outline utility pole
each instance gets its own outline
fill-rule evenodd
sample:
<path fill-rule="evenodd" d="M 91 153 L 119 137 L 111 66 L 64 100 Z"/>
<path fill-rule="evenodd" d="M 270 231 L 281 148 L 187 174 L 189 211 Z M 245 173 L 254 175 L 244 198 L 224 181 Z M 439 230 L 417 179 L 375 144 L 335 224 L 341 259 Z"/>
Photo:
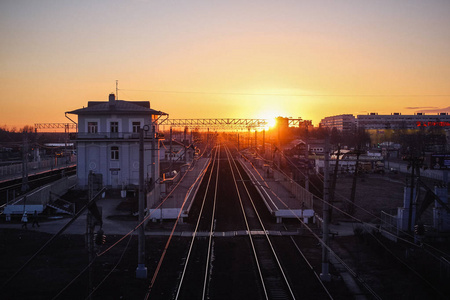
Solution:
<path fill-rule="evenodd" d="M 153 165 L 152 174 L 152 181 L 150 187 L 150 191 L 152 191 L 153 198 L 155 199 L 155 204 L 160 198 L 160 189 L 159 180 L 160 176 L 159 172 L 160 168 L 159 153 L 160 146 L 159 141 L 156 130 L 157 128 L 155 123 L 152 127 L 152 167 Z M 146 208 L 146 199 L 145 197 L 144 202 L 145 202 L 144 209 Z M 149 191 L 144 189 L 145 193 L 148 193 Z"/>
<path fill-rule="evenodd" d="M 100 194 L 95 195 L 94 192 L 98 192 L 99 187 L 96 185 L 95 187 L 96 191 L 94 191 L 94 184 L 98 184 L 98 180 L 96 180 L 96 176 L 91 169 L 88 175 L 88 204 L 86 205 L 88 209 L 86 221 L 86 234 L 85 239 L 86 245 L 88 252 L 89 265 L 88 276 L 88 299 L 93 299 L 91 294 L 93 290 L 92 280 L 93 274 L 92 275 L 93 268 L 92 263 L 96 256 L 94 242 L 94 234 L 95 226 L 99 224 L 100 228 L 97 234 L 96 244 L 101 245 L 106 241 L 102 240 L 103 233 L 102 226 L 102 211 L 93 200 L 99 196 Z M 102 187 L 101 192 L 105 191 Z"/>
<path fill-rule="evenodd" d="M 423 159 L 418 157 L 412 156 L 406 160 L 410 161 L 409 162 L 411 169 L 411 177 L 410 190 L 411 188 L 410 195 L 409 203 L 408 220 L 408 232 L 412 232 L 413 225 L 412 223 L 413 205 L 415 204 L 414 201 L 415 178 L 415 169 L 421 166 L 423 162 Z"/>
<path fill-rule="evenodd" d="M 153 125 L 152 128 L 152 167 L 153 165 L 152 174 L 152 179 L 153 189 L 156 189 L 156 184 L 159 177 L 159 151 L 158 151 L 160 147 L 159 142 L 157 135 L 156 129 L 156 125 Z"/>
<path fill-rule="evenodd" d="M 410 189 L 411 187 L 410 196 L 409 206 L 408 215 L 408 232 L 412 232 L 412 216 L 413 206 L 414 188 L 415 182 L 414 178 L 415 164 L 415 158 L 411 158 L 411 162 L 410 160 L 411 166 L 411 178 Z"/>
<path fill-rule="evenodd" d="M 263 135 L 262 150 L 263 156 L 265 159 L 265 129 L 263 129 Z"/>
<path fill-rule="evenodd" d="M 23 133 L 23 138 L 22 163 L 23 167 L 22 168 L 22 185 L 21 190 L 24 194 L 28 189 L 29 187 L 28 184 L 28 140 L 27 133 L 25 130 Z"/>
<path fill-rule="evenodd" d="M 322 258 L 322 271 L 320 277 L 323 282 L 328 282 L 331 280 L 331 276 L 329 272 L 329 252 L 328 248 L 329 240 L 329 150 L 329 137 L 327 136 L 325 141 L 324 166 L 324 175 L 323 198 L 323 233 Z"/>
<path fill-rule="evenodd" d="M 362 152 L 359 146 L 359 144 L 356 150 L 356 156 L 357 154 L 355 168 L 352 184 L 350 199 L 351 200 L 349 210 L 348 208 L 348 212 L 351 216 L 352 215 L 355 213 L 355 205 L 356 187 L 359 165 L 359 158 Z"/>
<path fill-rule="evenodd" d="M 94 258 L 94 224 L 92 214 L 89 209 L 87 213 L 86 224 L 86 245 L 88 253 L 88 261 L 90 265 Z M 93 187 L 94 183 L 94 175 L 91 170 L 88 175 L 88 203 L 90 203 L 94 195 Z M 93 289 L 92 284 L 92 266 L 90 266 L 88 272 L 88 295 L 90 295 Z M 88 299 L 92 299 L 90 296 Z"/>
<path fill-rule="evenodd" d="M 183 142 L 184 148 L 184 163 L 187 163 L 187 139 L 186 141 L 187 137 L 186 138 L 187 134 L 187 125 L 184 129 L 184 138 Z"/>
<path fill-rule="evenodd" d="M 170 127 L 170 135 L 169 150 L 170 162 L 170 166 L 172 166 L 172 157 L 173 155 L 172 150 L 173 152 L 172 147 L 172 127 Z"/>
<path fill-rule="evenodd" d="M 64 128 L 65 130 L 64 141 L 65 139 L 64 154 L 66 166 L 69 162 L 69 159 L 67 157 L 67 147 L 69 132 L 69 128 L 68 124 L 65 124 Z"/>
<path fill-rule="evenodd" d="M 280 121 L 279 123 L 277 119 L 277 128 L 278 138 L 278 143 L 277 145 L 280 149 L 281 147 L 281 140 L 280 131 L 281 123 Z"/>
<path fill-rule="evenodd" d="M 140 127 L 139 134 L 139 217 L 138 221 L 140 225 L 138 233 L 138 265 L 136 271 L 136 278 L 141 279 L 147 278 L 147 269 L 145 266 L 145 230 L 143 222 L 144 220 L 144 202 L 145 198 L 144 189 L 144 129 Z"/>
<path fill-rule="evenodd" d="M 118 80 L 116 80 L 116 99 L 119 100 L 118 91 Z"/>
<path fill-rule="evenodd" d="M 337 155 L 335 163 L 335 165 L 332 182 L 331 188 L 330 203 L 333 204 L 335 199 L 335 193 L 337 178 L 338 168 L 339 164 L 340 152 L 340 143 L 338 143 L 337 147 L 338 147 L 337 151 Z M 333 207 L 332 206 L 329 208 L 330 212 L 329 215 L 330 219 L 330 223 L 331 223 Z"/>
<path fill-rule="evenodd" d="M 238 145 L 237 146 L 239 152 L 240 150 L 240 142 L 239 137 L 240 139 L 239 132 L 237 136 L 237 141 Z"/>
<path fill-rule="evenodd" d="M 308 125 L 306 125 L 306 140 L 305 145 L 306 143 L 305 155 L 306 167 L 305 184 L 305 188 L 309 193 L 309 171 L 310 173 L 309 166 L 310 166 L 309 159 L 309 136 Z"/>

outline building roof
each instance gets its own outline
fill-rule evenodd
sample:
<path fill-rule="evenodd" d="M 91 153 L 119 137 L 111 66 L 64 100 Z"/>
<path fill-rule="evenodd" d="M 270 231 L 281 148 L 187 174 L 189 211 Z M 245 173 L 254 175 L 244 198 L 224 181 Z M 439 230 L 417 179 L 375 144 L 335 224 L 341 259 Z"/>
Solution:
<path fill-rule="evenodd" d="M 114 100 L 112 104 L 110 101 L 89 101 L 87 107 L 66 112 L 70 114 L 85 115 L 113 114 L 126 114 L 130 113 L 134 114 L 169 115 L 161 111 L 157 111 L 150 108 L 150 101 L 134 101 Z"/>

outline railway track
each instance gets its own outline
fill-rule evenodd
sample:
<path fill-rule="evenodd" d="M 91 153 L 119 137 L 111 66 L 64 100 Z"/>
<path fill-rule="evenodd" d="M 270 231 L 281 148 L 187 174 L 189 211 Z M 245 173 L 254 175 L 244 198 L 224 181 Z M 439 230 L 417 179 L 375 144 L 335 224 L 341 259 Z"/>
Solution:
<path fill-rule="evenodd" d="M 287 278 L 283 268 L 275 251 L 267 231 L 255 205 L 252 197 L 247 187 L 247 183 L 244 180 L 243 175 L 239 169 L 236 161 L 227 147 L 226 149 L 227 157 L 231 168 L 233 179 L 238 195 L 243 217 L 245 221 L 245 225 L 250 243 L 252 247 L 253 257 L 256 263 L 257 268 L 263 293 L 265 299 L 294 299 L 296 298 L 292 290 L 291 285 Z M 252 232 L 257 232 L 261 234 L 253 237 Z"/>
<path fill-rule="evenodd" d="M 149 299 L 301 299 L 308 298 L 333 299 L 318 278 L 309 262 L 301 252 L 300 247 L 294 239 L 288 236 L 271 236 L 271 227 L 276 223 L 265 208 L 255 189 L 241 165 L 233 156 L 232 151 L 225 146 L 216 146 L 208 170 L 203 178 L 202 187 L 195 200 L 196 212 L 190 217 L 193 230 L 188 242 L 186 237 L 181 243 L 187 247 L 182 258 L 179 251 L 171 253 L 168 248 L 166 260 L 162 265 L 161 270 L 149 295 Z M 228 236 L 224 233 L 235 233 Z"/>
<path fill-rule="evenodd" d="M 179 285 L 174 299 L 207 299 L 207 295 L 211 261 L 211 255 L 215 218 L 215 211 L 217 196 L 218 178 L 220 166 L 220 160 L 216 158 L 220 155 L 220 147 L 217 147 L 214 153 L 213 161 L 210 172 L 208 177 L 208 181 L 201 206 L 195 229 L 193 233 L 188 253 L 185 262 Z"/>

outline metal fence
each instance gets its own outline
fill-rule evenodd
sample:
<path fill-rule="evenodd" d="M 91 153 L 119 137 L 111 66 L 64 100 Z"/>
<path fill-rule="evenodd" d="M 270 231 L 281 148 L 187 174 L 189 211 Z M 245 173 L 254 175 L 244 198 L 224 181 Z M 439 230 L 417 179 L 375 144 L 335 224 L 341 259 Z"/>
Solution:
<path fill-rule="evenodd" d="M 32 175 L 40 172 L 44 170 L 51 170 L 70 165 L 76 163 L 76 156 L 72 155 L 73 156 L 69 156 L 49 159 L 33 162 L 27 162 L 28 175 Z M 18 164 L 13 164 L 5 166 L 0 166 L 0 178 L 5 178 L 18 176 L 22 176 L 23 168 L 23 163 L 16 163 Z"/>
<path fill-rule="evenodd" d="M 65 177 L 49 185 L 43 187 L 34 191 L 27 195 L 27 203 L 37 203 L 45 205 L 52 200 L 53 195 L 57 195 L 60 196 L 64 194 L 72 187 L 76 184 L 77 180 L 76 175 L 68 177 Z"/>
<path fill-rule="evenodd" d="M 441 170 L 421 169 L 420 172 L 420 176 L 430 178 L 434 180 L 444 181 L 444 174 L 445 170 Z M 385 162 L 385 166 L 389 168 L 393 168 L 398 170 L 399 172 L 404 173 L 410 173 L 411 171 L 406 163 L 390 162 Z M 450 182 L 450 176 L 447 177 L 447 182 Z"/>
<path fill-rule="evenodd" d="M 75 175 L 69 177 L 65 177 L 54 182 L 32 191 L 1 207 L 4 211 L 5 214 L 20 214 L 27 210 L 31 211 L 35 209 L 39 206 L 43 209 L 51 202 L 57 199 L 62 195 L 66 193 L 69 189 L 76 185 L 77 181 L 77 176 Z"/>
<path fill-rule="evenodd" d="M 381 211 L 381 222 L 382 220 L 381 227 L 382 229 L 391 233 L 398 235 L 398 225 L 397 216 L 392 213 L 394 212 L 388 213 L 384 211 Z"/>
<path fill-rule="evenodd" d="M 312 209 L 313 207 L 313 194 L 308 191 L 300 185 L 282 173 L 278 171 L 274 170 L 274 179 L 279 181 L 279 183 L 291 193 L 295 198 L 297 200 L 305 205 L 305 208 L 309 208 Z"/>

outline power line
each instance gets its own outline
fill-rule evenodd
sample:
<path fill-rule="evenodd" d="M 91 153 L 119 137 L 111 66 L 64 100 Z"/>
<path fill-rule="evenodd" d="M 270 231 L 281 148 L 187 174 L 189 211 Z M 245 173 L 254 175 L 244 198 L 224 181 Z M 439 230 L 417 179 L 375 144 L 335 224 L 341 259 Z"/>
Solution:
<path fill-rule="evenodd" d="M 393 236 L 397 239 L 417 248 L 421 248 L 428 254 L 434 258 L 439 260 L 438 256 L 426 248 L 429 248 L 441 254 L 441 255 L 448 256 L 447 253 L 431 245 L 426 243 L 422 243 L 422 246 L 416 244 L 404 238 L 395 235 L 389 231 L 383 230 L 383 232 L 389 235 Z M 368 223 L 363 221 L 344 211 L 333 204 L 329 203 L 328 205 L 333 208 L 354 220 L 360 223 L 373 229 L 374 231 L 379 229 L 373 224 Z M 383 220 L 359 205 L 355 205 L 355 206 L 374 218 L 383 222 Z M 295 167 L 298 171 L 304 175 L 304 173 L 291 161 L 289 159 L 285 154 L 281 152 L 288 162 Z M 406 235 L 407 237 L 414 238 L 411 234 L 401 230 L 398 227 L 394 226 L 398 231 Z M 338 193 L 335 194 L 341 197 L 345 201 L 350 202 L 350 200 L 344 196 Z M 289 176 L 286 174 L 277 166 L 278 170 L 286 176 Z M 284 202 L 272 191 L 272 192 L 284 205 Z M 318 190 L 319 190 L 315 184 L 311 183 L 312 186 Z M 321 198 L 317 197 L 315 198 L 323 202 L 325 201 Z M 260 176 L 264 180 L 257 170 L 255 170 Z M 258 154 L 261 158 L 265 160 L 262 156 Z M 324 180 L 318 179 L 323 183 Z M 248 160 L 244 155 L 244 157 L 248 162 Z M 321 175 L 320 172 L 316 174 Z M 288 206 L 285 204 L 286 208 Z"/>
<path fill-rule="evenodd" d="M 371 232 L 367 231 L 382 247 L 396 259 L 401 263 L 407 267 L 415 275 L 422 280 L 430 287 L 435 291 L 442 296 L 442 292 L 431 283 L 418 272 L 394 254 L 392 250 L 388 247 Z M 337 254 L 333 252 L 329 246 L 325 245 L 325 246 L 336 259 L 356 278 L 363 284 L 368 291 L 378 299 L 380 299 L 370 287 L 363 281 L 361 277 L 342 261 L 342 260 Z M 292 213 L 294 217 L 300 221 L 307 229 L 309 231 L 317 238 L 319 242 L 323 244 L 323 241 L 310 229 L 308 225 L 293 212 L 282 199 L 278 197 L 273 190 L 270 190 L 274 196 L 278 198 L 281 203 Z M 359 222 L 364 225 L 369 227 L 373 229 L 377 229 L 376 226 L 366 222 L 364 222 L 357 218 L 345 212 L 333 205 L 329 204 L 331 206 L 342 213 Z M 407 240 L 400 238 L 398 239 L 418 248 L 422 248 L 428 254 L 437 259 L 439 259 L 438 257 L 426 249 Z M 268 186 L 265 180 L 250 161 L 249 161 L 247 157 L 243 156 L 252 166 L 267 186 Z M 324 203 L 324 200 L 319 197 L 316 198 Z M 440 252 L 442 252 L 438 249 L 432 248 Z M 279 171 L 283 173 L 286 176 L 280 168 Z M 383 231 L 389 234 L 389 232 Z"/>
<path fill-rule="evenodd" d="M 72 219 L 68 222 L 56 233 L 39 249 L 13 274 L 10 278 L 6 280 L 0 288 L 0 290 L 2 289 L 14 278 L 38 255 L 57 237 L 63 233 L 82 213 L 94 203 L 100 195 L 104 192 L 105 188 L 103 188 L 95 195 L 94 196 L 80 211 L 72 217 Z"/>
<path fill-rule="evenodd" d="M 127 250 L 129 245 L 132 238 L 132 235 L 130 235 L 130 237 L 119 259 L 116 264 L 110 271 L 95 287 L 85 299 L 89 299 L 93 293 L 97 292 L 96 291 L 104 282 L 114 271 L 118 266 L 122 260 L 124 255 Z M 95 261 L 95 258 L 94 259 Z"/>
<path fill-rule="evenodd" d="M 404 238 L 399 237 L 388 231 L 384 230 L 385 233 L 393 236 L 400 240 L 417 248 L 423 248 L 428 254 L 437 259 L 439 259 L 435 254 L 424 248 L 426 246 L 445 256 L 449 255 L 447 253 L 439 249 L 434 247 L 430 244 L 422 243 L 422 247 Z M 354 220 L 375 230 L 379 229 L 373 224 L 368 223 L 363 221 L 344 211 L 333 204 L 329 203 L 328 205 L 341 213 Z M 360 206 L 355 204 L 355 206 L 374 218 L 383 222 L 381 218 L 368 211 L 364 208 Z M 288 162 L 293 165 L 296 169 L 304 175 L 304 173 L 294 164 L 289 159 L 285 154 L 281 152 Z M 414 238 L 413 236 L 408 233 L 401 230 L 395 226 L 394 227 L 399 231 L 406 235 L 407 237 Z M 250 161 L 244 156 L 245 159 L 251 164 L 263 181 L 264 179 L 260 173 L 256 169 Z M 344 201 L 350 202 L 350 200 L 341 194 L 337 193 Z M 280 167 L 276 166 L 279 171 L 283 174 L 288 177 L 288 175 L 282 171 Z M 271 192 L 287 207 L 287 206 L 272 190 Z M 318 190 L 320 190 L 314 183 L 309 183 Z M 325 202 L 321 197 L 315 197 L 320 201 Z M 262 156 L 257 153 L 263 160 L 267 161 Z"/>
<path fill-rule="evenodd" d="M 377 220 L 381 221 L 383 223 L 382 219 L 364 208 L 354 203 L 349 199 L 345 196 L 340 193 L 335 192 L 336 196 L 338 196 L 343 200 L 349 203 L 353 203 L 355 207 L 361 210 Z M 341 209 L 336 207 L 335 205 L 329 204 L 329 205 L 345 215 L 361 223 L 369 226 L 374 229 L 378 229 L 374 225 L 363 221 L 346 212 Z M 295 168 L 303 175 L 305 175 L 281 150 L 280 152 L 291 165 Z M 426 243 L 422 244 L 444 255 L 448 255 L 445 252 Z M 400 229 L 396 226 L 393 226 L 397 231 L 403 233 L 406 237 L 414 238 L 414 236 Z M 412 245 L 419 248 L 419 246 L 412 242 L 406 239 L 396 236 L 396 238 L 404 242 Z M 323 183 L 323 181 L 320 176 L 324 177 L 320 173 L 316 173 L 321 183 Z M 288 176 L 281 168 L 277 166 L 278 170 L 286 176 Z M 316 190 L 320 190 L 313 182 L 310 183 Z M 434 254 L 428 251 L 429 254 L 434 257 L 437 258 Z M 395 235 L 385 230 L 386 233 L 394 236 Z M 319 197 L 315 197 L 323 202 L 324 200 Z M 259 154 L 258 155 L 262 158 Z"/>
<path fill-rule="evenodd" d="M 75 282 L 85 271 L 89 269 L 94 262 L 96 258 L 95 256 L 94 259 L 74 278 L 61 290 L 60 290 L 58 294 L 51 299 L 54 300 L 58 298 L 61 294 Z"/>
<path fill-rule="evenodd" d="M 312 235 L 312 236 L 316 238 L 320 244 L 324 246 L 347 270 L 350 274 L 360 282 L 372 296 L 377 299 L 381 299 L 369 285 L 353 270 L 331 249 L 329 245 L 325 244 L 323 240 L 299 217 L 295 213 L 274 191 L 270 189 L 271 192 L 292 214 Z M 247 157 L 243 156 L 244 159 L 248 161 L 264 182 L 267 187 L 269 187 L 266 181 L 256 169 L 253 164 L 249 161 Z M 323 199 L 318 198 L 319 200 L 324 201 Z"/>
<path fill-rule="evenodd" d="M 172 194 L 180 184 L 189 171 L 193 168 L 193 164 L 183 175 L 179 180 L 178 182 L 173 188 L 167 196 L 163 199 L 159 205 L 154 208 L 151 208 L 152 212 L 149 212 L 142 222 L 138 224 L 132 229 L 113 244 L 105 250 L 102 252 L 97 254 L 97 256 L 102 256 L 116 246 L 128 236 L 138 229 L 141 226 L 151 217 L 153 212 L 154 212 L 164 204 L 166 200 L 168 200 Z M 200 178 L 200 175 L 194 182 L 188 190 L 186 194 L 186 198 L 188 196 L 187 195 L 195 184 L 197 183 Z M 202 172 L 206 172 L 206 167 L 204 171 Z M 203 156 L 205 152 L 201 155 Z"/>
<path fill-rule="evenodd" d="M 186 91 L 164 90 L 156 90 L 134 89 L 119 89 L 122 91 L 136 91 L 154 93 L 186 94 L 220 95 L 243 96 L 271 96 L 294 97 L 360 97 L 358 98 L 366 97 L 371 98 L 396 97 L 394 98 L 403 97 L 450 97 L 450 94 L 296 94 L 274 93 L 250 93 L 228 92 L 215 92 L 193 91 Z"/>

